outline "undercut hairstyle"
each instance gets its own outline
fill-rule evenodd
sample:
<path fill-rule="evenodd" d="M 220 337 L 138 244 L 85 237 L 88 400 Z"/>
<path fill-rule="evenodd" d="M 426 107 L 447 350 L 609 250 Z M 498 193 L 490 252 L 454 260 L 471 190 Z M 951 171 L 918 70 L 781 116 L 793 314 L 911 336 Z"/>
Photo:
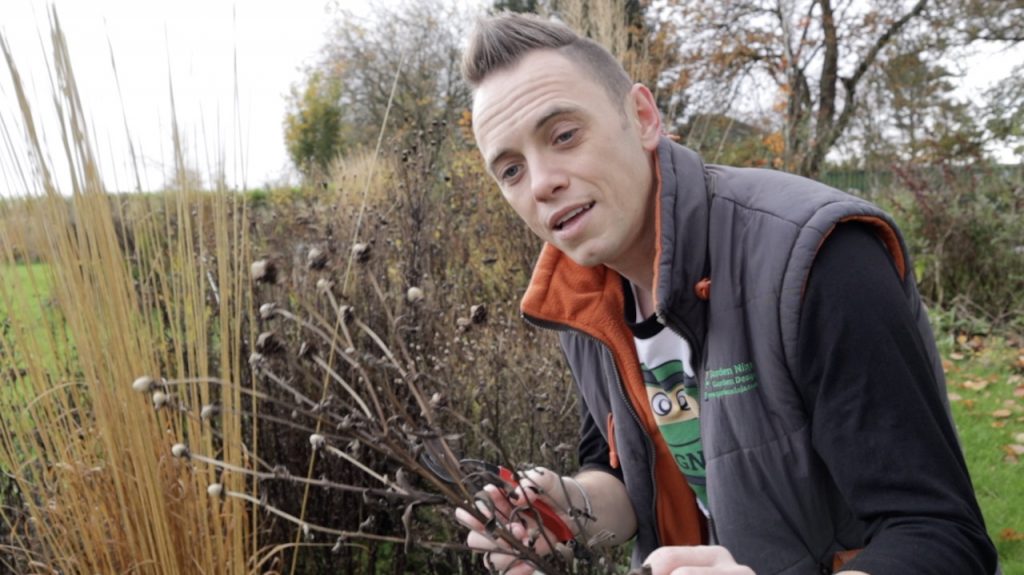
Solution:
<path fill-rule="evenodd" d="M 632 81 L 618 60 L 599 44 L 576 33 L 566 25 L 531 14 L 504 12 L 497 15 L 479 20 L 469 39 L 469 43 L 462 60 L 462 74 L 465 81 L 475 90 L 491 73 L 511 67 L 532 51 L 549 49 L 557 52 L 574 64 L 578 64 L 587 75 L 604 88 L 611 101 L 617 106 L 621 106 L 632 85 Z"/>

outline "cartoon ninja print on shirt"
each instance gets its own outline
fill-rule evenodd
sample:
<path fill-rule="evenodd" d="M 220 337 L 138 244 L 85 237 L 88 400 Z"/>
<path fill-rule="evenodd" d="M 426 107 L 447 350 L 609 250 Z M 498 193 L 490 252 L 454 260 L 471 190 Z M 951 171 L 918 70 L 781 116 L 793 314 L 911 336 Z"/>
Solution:
<path fill-rule="evenodd" d="M 645 364 L 641 365 L 651 408 L 661 432 L 679 467 L 705 510 L 707 506 L 705 467 L 699 424 L 698 384 L 693 376 L 687 375 L 680 360 L 671 360 L 652 369 Z"/>

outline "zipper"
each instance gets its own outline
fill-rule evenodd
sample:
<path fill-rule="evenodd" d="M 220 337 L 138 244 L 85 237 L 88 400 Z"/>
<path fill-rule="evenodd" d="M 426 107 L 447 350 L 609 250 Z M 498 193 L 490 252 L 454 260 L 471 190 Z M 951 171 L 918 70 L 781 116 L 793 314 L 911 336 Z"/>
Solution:
<path fill-rule="evenodd" d="M 701 359 L 701 367 L 703 367 L 703 346 L 694 344 L 697 340 L 692 331 L 683 324 L 676 325 L 668 320 L 662 308 L 657 308 L 655 312 L 655 316 L 658 322 L 686 341 L 693 351 L 692 357 Z M 699 371 L 695 366 L 690 366 L 694 368 L 695 376 L 699 377 Z"/>
<path fill-rule="evenodd" d="M 643 423 L 626 393 L 615 357 L 610 348 L 604 341 L 584 331 L 555 322 L 535 318 L 525 313 L 521 313 L 521 317 L 528 323 L 536 327 L 558 332 L 574 333 L 592 341 L 601 346 L 611 357 L 614 369 L 614 378 L 615 388 L 618 392 L 619 398 L 625 406 L 636 424 L 641 430 L 645 429 Z M 650 437 L 645 431 L 643 438 L 651 463 L 648 468 L 650 483 L 652 487 L 651 498 L 651 514 L 657 527 L 657 519 L 656 500 L 657 486 L 654 461 L 656 454 Z M 661 547 L 660 535 L 656 526 L 653 530 L 656 547 Z"/>

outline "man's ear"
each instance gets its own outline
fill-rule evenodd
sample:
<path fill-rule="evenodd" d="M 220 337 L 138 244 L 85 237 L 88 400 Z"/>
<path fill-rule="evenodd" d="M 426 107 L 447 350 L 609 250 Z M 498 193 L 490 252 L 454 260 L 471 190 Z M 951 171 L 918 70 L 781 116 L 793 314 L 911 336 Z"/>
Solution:
<path fill-rule="evenodd" d="M 661 121 L 659 112 L 653 96 L 649 89 L 641 83 L 633 84 L 627 99 L 627 106 L 632 120 L 636 122 L 640 138 L 645 150 L 652 151 L 656 149 L 661 136 Z"/>

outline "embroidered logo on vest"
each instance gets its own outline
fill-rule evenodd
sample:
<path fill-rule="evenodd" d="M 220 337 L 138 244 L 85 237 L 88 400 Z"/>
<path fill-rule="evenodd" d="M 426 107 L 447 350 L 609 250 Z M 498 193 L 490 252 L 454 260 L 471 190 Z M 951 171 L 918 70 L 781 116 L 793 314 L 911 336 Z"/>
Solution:
<path fill-rule="evenodd" d="M 704 401 L 735 395 L 742 394 L 752 391 L 758 387 L 758 380 L 754 364 L 750 362 L 740 362 L 728 367 L 712 369 L 705 371 L 703 394 Z"/>

